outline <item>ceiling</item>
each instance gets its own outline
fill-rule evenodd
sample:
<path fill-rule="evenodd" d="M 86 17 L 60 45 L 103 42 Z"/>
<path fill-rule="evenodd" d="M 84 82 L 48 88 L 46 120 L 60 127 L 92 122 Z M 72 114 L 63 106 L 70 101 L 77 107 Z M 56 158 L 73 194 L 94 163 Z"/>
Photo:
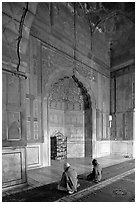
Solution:
<path fill-rule="evenodd" d="M 121 63 L 125 61 L 125 59 L 129 60 L 134 58 L 135 50 L 134 52 L 135 46 L 135 2 L 77 2 L 75 5 L 76 9 L 81 8 L 87 17 L 89 21 L 91 30 L 91 34 L 96 42 L 100 43 L 96 43 L 96 50 L 100 50 L 100 47 L 101 41 L 107 42 L 110 50 L 110 62 L 111 62 L 110 66 L 114 66 Z M 69 7 L 71 5 L 74 9 L 74 3 L 69 3 Z M 97 55 L 97 53 L 94 54 Z"/>
<path fill-rule="evenodd" d="M 113 67 L 122 63 L 129 60 L 134 59 L 135 55 L 135 2 L 74 2 L 68 2 L 61 3 L 66 4 L 73 14 L 75 9 L 77 15 L 85 15 L 88 21 L 90 28 L 91 36 L 94 46 L 91 46 L 92 56 L 93 60 L 101 60 L 101 64 L 103 62 L 109 66 L 107 67 Z M 18 49 L 20 46 L 23 53 L 27 50 L 27 44 L 29 36 L 29 33 L 33 19 L 36 17 L 37 3 L 31 2 L 33 3 L 29 3 L 29 15 L 26 15 L 25 19 L 26 27 L 23 32 L 21 32 L 23 28 L 23 22 L 19 23 L 23 16 L 27 8 L 25 7 L 24 3 L 4 3 L 2 8 L 3 16 L 3 39 L 6 34 L 5 43 L 5 47 L 7 46 L 7 50 L 5 49 L 5 54 L 7 57 L 7 53 L 13 53 L 13 44 L 16 46 L 18 38 Z M 19 56 L 19 48 L 17 52 Z M 13 32 L 11 36 L 10 32 Z M 9 46 L 11 50 L 9 52 Z M 8 30 L 10 31 L 8 35 Z M 24 38 L 23 40 L 22 35 Z"/>

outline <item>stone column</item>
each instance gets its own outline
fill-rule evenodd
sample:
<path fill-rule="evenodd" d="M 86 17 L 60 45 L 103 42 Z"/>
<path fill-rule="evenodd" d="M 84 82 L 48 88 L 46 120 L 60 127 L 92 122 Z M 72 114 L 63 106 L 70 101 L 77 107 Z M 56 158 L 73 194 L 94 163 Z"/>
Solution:
<path fill-rule="evenodd" d="M 44 139 L 44 143 L 42 144 L 43 146 L 43 166 L 49 166 L 51 165 L 50 154 L 50 140 L 48 132 L 48 99 L 46 98 L 44 98 L 43 103 L 42 109 L 44 110 L 42 110 L 43 114 L 43 129 Z"/>
<path fill-rule="evenodd" d="M 97 155 L 96 144 L 96 110 L 93 106 L 92 111 L 92 156 L 94 159 Z"/>

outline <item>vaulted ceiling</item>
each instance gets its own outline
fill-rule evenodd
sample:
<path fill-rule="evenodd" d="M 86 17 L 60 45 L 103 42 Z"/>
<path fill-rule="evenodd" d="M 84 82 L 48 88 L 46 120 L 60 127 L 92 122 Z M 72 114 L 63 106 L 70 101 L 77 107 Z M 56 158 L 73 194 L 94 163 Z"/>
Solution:
<path fill-rule="evenodd" d="M 100 49 L 101 40 L 102 41 L 104 41 L 108 43 L 110 48 L 110 57 L 111 67 L 123 62 L 126 60 L 130 60 L 134 58 L 135 50 L 134 52 L 135 46 L 135 2 L 77 2 L 75 5 L 76 9 L 81 8 L 85 14 L 85 15 L 88 19 L 90 26 L 91 30 L 91 34 L 96 44 L 96 48 L 95 52 Z M 67 3 L 70 7 L 73 12 L 74 7 L 74 3 Z"/>
<path fill-rule="evenodd" d="M 92 58 L 96 62 L 96 58 L 101 60 L 105 47 L 110 57 L 110 66 L 111 68 L 120 64 L 126 61 L 134 60 L 135 50 L 135 2 L 72 2 L 60 2 L 67 6 L 73 14 L 85 16 L 89 25 L 91 34 L 91 38 L 95 46 L 92 47 Z M 5 46 L 3 50 L 3 56 L 7 56 L 9 53 L 11 61 L 15 62 L 17 57 L 18 64 L 17 68 L 20 66 L 20 61 L 19 50 L 21 55 L 22 54 L 26 53 L 29 36 L 30 30 L 38 9 L 38 3 L 33 2 L 25 3 L 21 2 L 15 3 L 9 3 L 5 2 L 2 6 L 3 20 L 3 45 Z M 55 2 L 46 2 L 46 4 L 49 4 L 49 10 L 51 4 Z M 13 54 L 10 53 L 15 53 L 13 58 Z M 4 59 L 7 61 L 7 58 Z"/>

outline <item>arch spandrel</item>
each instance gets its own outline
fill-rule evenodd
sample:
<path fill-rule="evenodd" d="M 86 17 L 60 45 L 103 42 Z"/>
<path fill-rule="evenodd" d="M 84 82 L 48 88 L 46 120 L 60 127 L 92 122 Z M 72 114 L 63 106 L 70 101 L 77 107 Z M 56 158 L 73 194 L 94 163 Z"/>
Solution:
<path fill-rule="evenodd" d="M 59 71 L 61 70 L 55 70 L 54 72 L 49 78 L 48 82 L 45 84 L 43 84 L 43 97 L 44 99 L 48 99 L 50 91 L 52 85 L 56 83 L 62 78 L 68 78 L 66 77 L 71 78 L 71 76 L 76 83 L 80 83 L 82 87 L 81 88 L 83 87 L 87 93 L 88 96 L 89 94 L 91 101 L 91 106 L 95 108 L 96 108 L 96 100 L 92 89 L 91 88 L 91 87 L 89 83 L 84 77 L 79 74 L 76 74 L 76 76 L 73 75 L 72 71 L 65 70 Z M 75 81 L 74 79 L 75 77 Z"/>

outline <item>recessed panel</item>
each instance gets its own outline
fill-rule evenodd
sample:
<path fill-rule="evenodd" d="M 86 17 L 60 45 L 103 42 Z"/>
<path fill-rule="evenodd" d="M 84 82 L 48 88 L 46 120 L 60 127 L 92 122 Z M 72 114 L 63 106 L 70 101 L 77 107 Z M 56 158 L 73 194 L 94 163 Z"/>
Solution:
<path fill-rule="evenodd" d="M 39 164 L 39 146 L 30 146 L 32 147 L 27 147 L 27 164 L 30 165 L 34 165 Z"/>
<path fill-rule="evenodd" d="M 21 154 L 20 152 L 16 152 L 14 153 L 9 153 L 3 154 L 2 163 L 2 182 L 5 183 L 18 180 L 22 179 L 21 173 L 22 171 L 22 165 Z"/>
<path fill-rule="evenodd" d="M 21 138 L 21 133 L 20 118 L 20 112 L 8 112 L 7 115 L 8 122 L 7 135 L 8 138 L 6 139 L 11 140 L 20 140 Z"/>

